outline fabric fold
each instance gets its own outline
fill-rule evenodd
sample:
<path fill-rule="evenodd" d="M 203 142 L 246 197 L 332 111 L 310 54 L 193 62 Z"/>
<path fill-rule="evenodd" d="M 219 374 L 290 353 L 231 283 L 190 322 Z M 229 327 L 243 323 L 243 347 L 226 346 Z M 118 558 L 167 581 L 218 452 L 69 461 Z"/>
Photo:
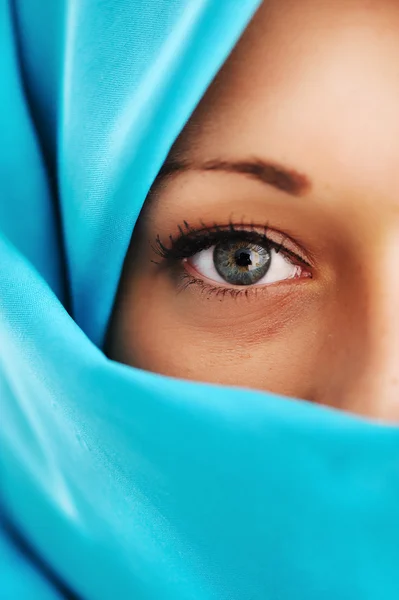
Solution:
<path fill-rule="evenodd" d="M 3 507 L 21 533 L 56 574 L 84 599 L 133 598 L 147 600 L 261 600 L 269 599 L 328 600 L 394 600 L 398 597 L 399 527 L 399 429 L 300 401 L 247 390 L 175 380 L 115 363 L 104 356 L 101 347 L 132 229 L 151 185 L 175 139 L 258 6 L 259 0 L 123 0 L 116 2 L 70 0 L 53 10 L 39 2 L 15 2 L 19 26 L 13 29 L 9 2 L 0 3 L 1 126 L 0 277 L 0 488 Z M 56 154 L 57 197 L 53 199 L 41 147 Z M 38 125 L 31 120 L 15 54 L 17 31 L 20 54 Z M 64 241 L 72 308 L 65 307 L 63 245 Z M 62 235 L 56 222 L 55 203 L 59 201 Z M 32 591 L 41 586 L 32 579 Z"/>

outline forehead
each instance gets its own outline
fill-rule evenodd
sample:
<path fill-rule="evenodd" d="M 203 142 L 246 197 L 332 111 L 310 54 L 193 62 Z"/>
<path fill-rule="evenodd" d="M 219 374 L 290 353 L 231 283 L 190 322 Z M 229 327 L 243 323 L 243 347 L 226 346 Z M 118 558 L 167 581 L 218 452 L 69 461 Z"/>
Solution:
<path fill-rule="evenodd" d="M 264 3 L 227 62 L 210 88 L 178 143 L 179 149 L 199 159 L 226 154 L 256 156 L 287 164 L 312 175 L 317 183 L 345 189 L 366 189 L 371 193 L 399 197 L 399 182 L 396 176 L 399 154 L 399 3 L 392 1 L 339 0 L 335 2 L 315 0 L 275 0 Z"/>

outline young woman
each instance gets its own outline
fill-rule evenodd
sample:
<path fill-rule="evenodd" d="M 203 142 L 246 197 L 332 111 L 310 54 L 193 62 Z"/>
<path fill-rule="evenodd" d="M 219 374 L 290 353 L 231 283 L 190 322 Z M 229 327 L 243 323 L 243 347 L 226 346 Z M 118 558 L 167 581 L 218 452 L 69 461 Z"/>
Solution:
<path fill-rule="evenodd" d="M 0 352 L 0 598 L 24 600 L 78 597 L 87 600 L 395 600 L 399 599 L 399 449 L 398 348 L 399 118 L 399 4 L 391 0 L 58 0 L 0 1 Z"/>
<path fill-rule="evenodd" d="M 396 2 L 330 2 L 273 0 L 265 1 L 176 142 L 147 199 L 131 243 L 110 330 L 109 355 L 119 361 L 175 377 L 255 388 L 295 397 L 386 420 L 399 420 L 399 182 L 396 171 L 399 160 L 399 8 Z"/>

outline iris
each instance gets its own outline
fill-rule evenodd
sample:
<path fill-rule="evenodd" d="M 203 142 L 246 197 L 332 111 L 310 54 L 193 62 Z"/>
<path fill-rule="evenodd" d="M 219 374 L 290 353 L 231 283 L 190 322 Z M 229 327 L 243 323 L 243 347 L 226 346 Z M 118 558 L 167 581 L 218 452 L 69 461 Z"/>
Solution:
<path fill-rule="evenodd" d="M 214 248 L 213 259 L 215 267 L 220 276 L 227 282 L 233 285 L 251 285 L 257 282 L 264 277 L 271 265 L 271 254 L 270 249 L 266 246 L 250 243 L 244 240 L 231 240 L 218 243 Z"/>

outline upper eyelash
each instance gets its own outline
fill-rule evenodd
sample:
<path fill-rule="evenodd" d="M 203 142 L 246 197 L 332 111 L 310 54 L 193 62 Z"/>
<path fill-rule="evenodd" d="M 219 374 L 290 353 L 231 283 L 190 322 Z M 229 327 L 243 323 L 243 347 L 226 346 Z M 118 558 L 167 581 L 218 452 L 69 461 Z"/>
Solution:
<path fill-rule="evenodd" d="M 306 266 L 310 266 L 308 262 L 302 257 L 294 252 L 284 247 L 284 237 L 282 243 L 277 243 L 269 238 L 267 234 L 270 228 L 266 225 L 262 227 L 263 231 L 259 233 L 259 227 L 252 224 L 248 225 L 241 225 L 238 227 L 232 223 L 222 226 L 215 224 L 211 226 L 207 226 L 202 223 L 202 227 L 198 229 L 191 228 L 187 221 L 183 221 L 183 226 L 178 225 L 179 235 L 175 236 L 169 235 L 170 247 L 166 246 L 161 240 L 159 235 L 156 236 L 154 251 L 162 258 L 166 260 L 181 260 L 192 257 L 199 252 L 209 248 L 222 241 L 230 241 L 233 235 L 240 239 L 253 243 L 266 245 L 273 248 L 278 252 L 282 251 Z"/>

